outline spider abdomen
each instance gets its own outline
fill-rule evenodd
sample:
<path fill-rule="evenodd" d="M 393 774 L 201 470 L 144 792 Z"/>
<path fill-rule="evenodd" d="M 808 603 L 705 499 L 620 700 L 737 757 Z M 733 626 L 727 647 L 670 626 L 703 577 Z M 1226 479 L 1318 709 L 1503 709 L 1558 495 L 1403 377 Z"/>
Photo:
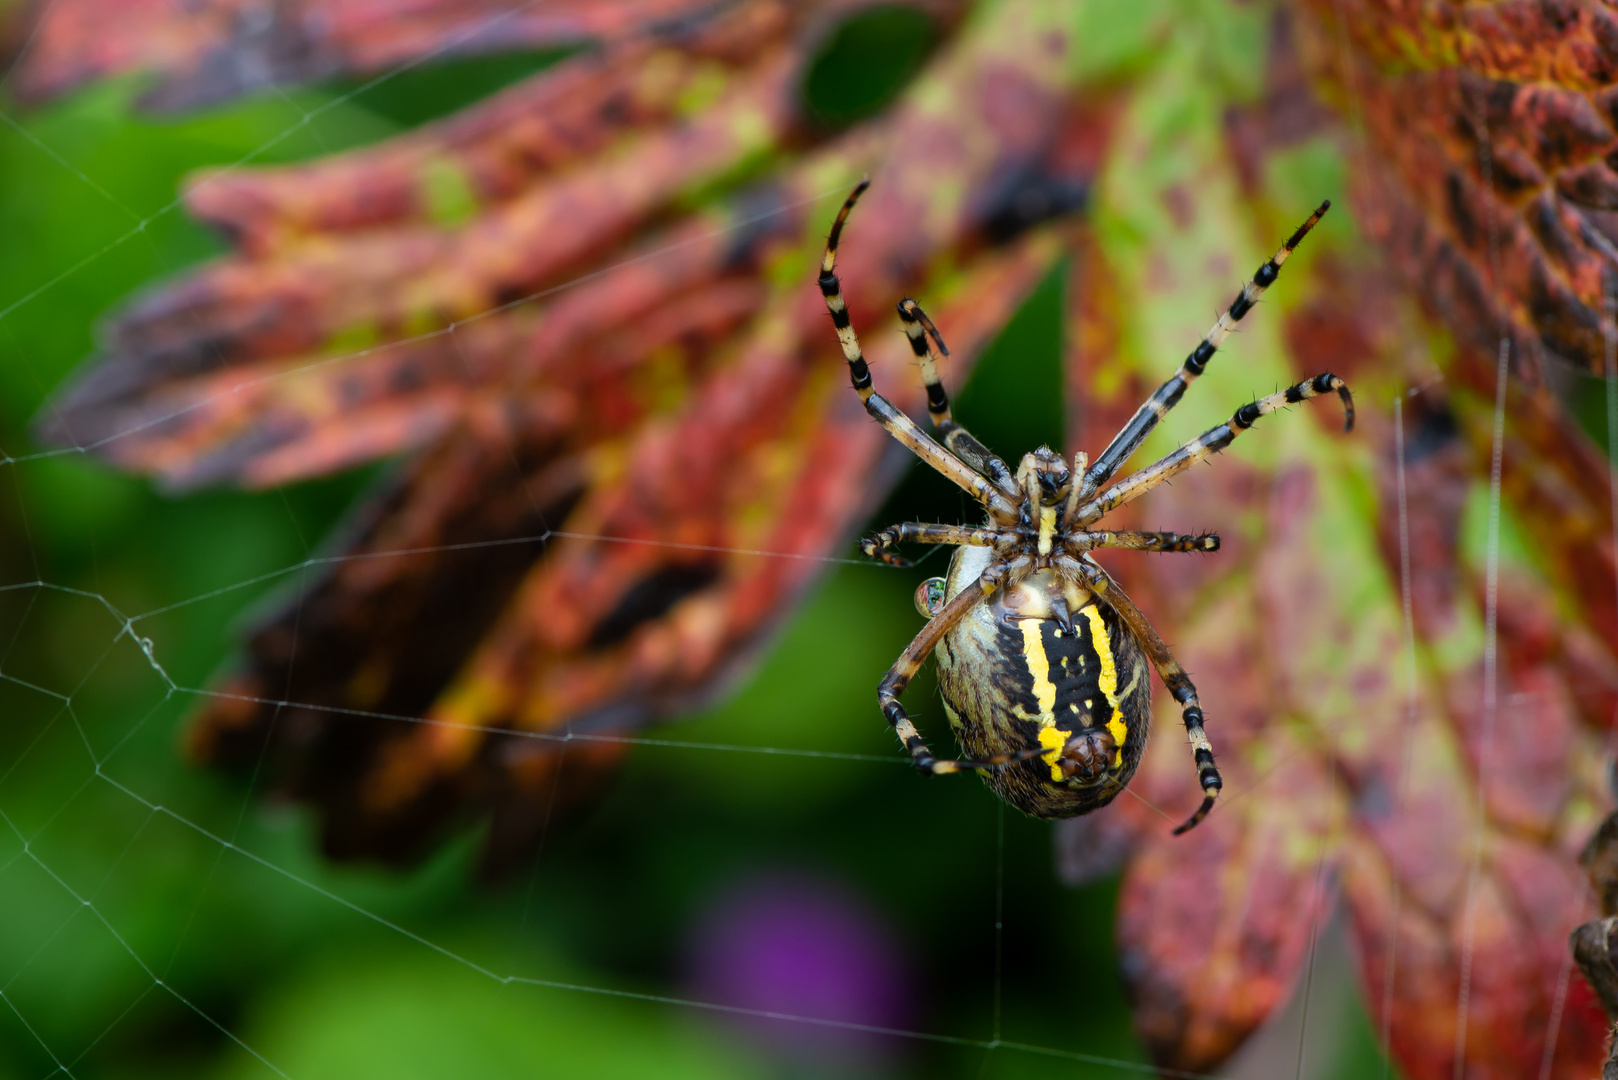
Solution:
<path fill-rule="evenodd" d="M 1138 643 L 1114 612 L 1081 585 L 1044 569 L 997 593 L 975 607 L 943 639 L 935 652 L 946 713 L 964 752 L 977 760 L 1043 746 L 1042 755 L 984 773 L 986 781 L 997 794 L 1030 815 L 1049 818 L 1073 817 L 1108 804 L 1126 785 L 1142 757 L 1150 720 L 1149 668 Z M 955 555 L 945 587 L 947 597 L 972 584 L 993 556 L 985 548 L 963 547 Z M 1065 608 L 1069 629 L 1056 614 Z"/>

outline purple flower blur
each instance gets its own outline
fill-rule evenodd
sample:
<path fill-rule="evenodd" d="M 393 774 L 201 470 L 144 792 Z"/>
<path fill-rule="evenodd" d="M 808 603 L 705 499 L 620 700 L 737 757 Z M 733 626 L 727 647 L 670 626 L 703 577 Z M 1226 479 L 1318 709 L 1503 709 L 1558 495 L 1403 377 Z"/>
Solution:
<path fill-rule="evenodd" d="M 908 1029 L 914 1017 L 913 1003 L 904 960 L 892 932 L 871 907 L 837 883 L 798 873 L 776 873 L 748 878 L 719 895 L 697 918 L 690 935 L 690 971 L 693 996 L 714 1004 L 832 1023 L 816 1023 L 743 1014 L 725 1014 L 734 1027 L 779 1056 L 807 1064 L 880 1069 L 897 1055 L 903 1041 L 868 1029 Z"/>

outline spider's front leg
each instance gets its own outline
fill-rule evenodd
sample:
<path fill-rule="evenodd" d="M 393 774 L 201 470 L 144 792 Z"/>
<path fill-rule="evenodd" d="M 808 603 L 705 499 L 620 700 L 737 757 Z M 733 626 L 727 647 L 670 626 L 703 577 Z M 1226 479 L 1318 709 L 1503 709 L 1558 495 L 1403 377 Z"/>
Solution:
<path fill-rule="evenodd" d="M 869 185 L 869 180 L 860 183 L 849 196 L 833 223 L 817 282 L 831 316 L 848 366 L 851 384 L 859 396 L 868 414 L 878 421 L 893 437 L 935 470 L 973 496 L 995 521 L 1012 522 L 1016 521 L 1016 504 L 1007 492 L 930 437 L 906 415 L 874 389 L 869 368 L 852 325 L 835 268 L 838 244 L 850 212 Z"/>
<path fill-rule="evenodd" d="M 1087 559 L 1064 558 L 1058 559 L 1057 568 L 1061 572 L 1075 575 L 1122 619 L 1155 667 L 1165 685 L 1182 708 L 1182 717 L 1198 771 L 1198 782 L 1204 794 L 1202 803 L 1189 819 L 1174 830 L 1174 835 L 1180 835 L 1199 824 L 1210 812 L 1222 788 L 1222 779 L 1215 764 L 1211 745 L 1204 728 L 1204 718 L 1195 687 L 1167 645 L 1141 612 L 1099 565 Z"/>
<path fill-rule="evenodd" d="M 1002 587 L 1019 571 L 1028 570 L 1019 563 L 994 563 L 984 570 L 975 585 L 964 588 L 931 619 L 911 642 L 881 681 L 878 688 L 879 701 L 884 715 L 920 770 L 933 775 L 996 767 L 1033 757 L 1046 751 L 1039 745 L 1013 754 L 999 754 L 980 760 L 940 760 L 934 757 L 900 703 L 899 697 L 937 644 L 976 606 Z"/>
<path fill-rule="evenodd" d="M 1015 500 L 1020 498 L 1021 493 L 1009 468 L 1004 461 L 990 451 L 953 418 L 947 393 L 942 383 L 933 349 L 947 356 L 948 350 L 937 328 L 915 300 L 908 297 L 899 302 L 897 309 L 920 370 L 928 398 L 929 415 L 946 448 L 978 472 L 991 480 L 997 489 Z"/>
<path fill-rule="evenodd" d="M 1267 288 L 1275 283 L 1283 265 L 1332 204 L 1327 200 L 1301 225 L 1273 256 L 1257 270 L 1174 375 L 1161 385 L 1137 411 L 1100 454 L 1076 487 L 1079 501 L 1087 501 L 1136 450 L 1155 427 L 1179 401 L 1190 384 L 1203 373 L 1211 359 L 1238 322 L 1250 311 Z"/>
<path fill-rule="evenodd" d="M 1080 509 L 1078 520 L 1081 525 L 1092 522 L 1229 446 L 1242 433 L 1250 429 L 1257 420 L 1287 406 L 1332 393 L 1337 394 L 1345 413 L 1345 432 L 1352 431 L 1355 415 L 1352 397 L 1344 381 L 1333 373 L 1325 372 L 1280 391 L 1241 406 L 1228 421 L 1213 428 L 1097 495 Z"/>

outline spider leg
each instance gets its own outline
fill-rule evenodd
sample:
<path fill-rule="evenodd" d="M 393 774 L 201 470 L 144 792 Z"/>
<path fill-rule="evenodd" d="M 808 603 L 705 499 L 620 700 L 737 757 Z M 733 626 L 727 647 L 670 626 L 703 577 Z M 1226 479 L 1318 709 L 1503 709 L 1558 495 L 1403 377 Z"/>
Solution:
<path fill-rule="evenodd" d="M 1080 509 L 1079 523 L 1094 521 L 1117 507 L 1129 502 L 1228 445 L 1259 418 L 1286 406 L 1335 391 L 1345 408 L 1345 431 L 1352 430 L 1354 415 L 1352 398 L 1343 380 L 1329 371 L 1243 406 L 1236 411 L 1230 420 L 1213 428 L 1103 492 Z"/>
<path fill-rule="evenodd" d="M 1029 569 L 1019 564 L 995 563 L 986 569 L 975 584 L 963 588 L 927 623 L 901 654 L 879 684 L 878 695 L 883 713 L 919 769 L 925 773 L 939 775 L 968 770 L 991 768 L 1034 757 L 1047 751 L 1046 747 L 1037 746 L 1011 754 L 996 755 L 980 760 L 940 760 L 934 757 L 898 700 L 900 695 L 938 643 L 975 606 L 1007 582 L 1019 570 Z"/>
<path fill-rule="evenodd" d="M 1089 499 L 1135 451 L 1157 424 L 1178 402 L 1189 385 L 1200 375 L 1237 322 L 1241 320 L 1267 288 L 1274 283 L 1285 261 L 1331 205 L 1328 199 L 1301 225 L 1273 256 L 1257 270 L 1225 312 L 1221 313 L 1214 325 L 1173 376 L 1163 383 L 1137 411 L 1095 460 L 1080 486 L 1080 501 Z"/>
<path fill-rule="evenodd" d="M 1192 816 L 1172 831 L 1179 836 L 1199 824 L 1211 810 L 1222 787 L 1222 779 L 1214 761 L 1213 751 L 1204 727 L 1204 718 L 1195 687 L 1166 644 L 1142 613 L 1098 564 L 1088 559 L 1058 559 L 1057 570 L 1079 576 L 1096 596 L 1111 607 L 1134 635 L 1173 697 L 1182 706 L 1182 715 L 1204 799 Z"/>
<path fill-rule="evenodd" d="M 838 278 L 834 271 L 837 245 L 848 214 L 870 182 L 866 179 L 858 185 L 842 207 L 831 229 L 818 283 L 830 313 L 849 367 L 851 382 L 868 412 L 892 435 L 931 467 L 974 496 L 997 520 L 1016 521 L 1016 506 L 987 479 L 933 440 L 912 420 L 873 389 L 870 373 L 848 314 Z"/>
<path fill-rule="evenodd" d="M 1219 550 L 1221 538 L 1215 533 L 1181 534 L 1172 532 L 1108 531 L 1097 531 L 1084 534 L 1094 548 L 1110 548 L 1164 552 L 1210 552 Z"/>
<path fill-rule="evenodd" d="M 945 447 L 978 472 L 988 477 L 1001 492 L 1014 499 L 1021 497 L 1013 475 L 1004 461 L 990 451 L 952 417 L 948 396 L 940 378 L 933 346 L 945 357 L 949 352 L 937 328 L 915 300 L 907 297 L 896 306 L 913 352 L 917 359 L 927 393 L 929 415 Z"/>
<path fill-rule="evenodd" d="M 913 565 L 908 561 L 888 552 L 899 543 L 913 543 L 994 547 L 1003 538 L 999 530 L 958 526 L 908 522 L 888 527 L 875 534 L 860 541 L 861 550 L 864 555 L 895 566 L 906 567 Z"/>

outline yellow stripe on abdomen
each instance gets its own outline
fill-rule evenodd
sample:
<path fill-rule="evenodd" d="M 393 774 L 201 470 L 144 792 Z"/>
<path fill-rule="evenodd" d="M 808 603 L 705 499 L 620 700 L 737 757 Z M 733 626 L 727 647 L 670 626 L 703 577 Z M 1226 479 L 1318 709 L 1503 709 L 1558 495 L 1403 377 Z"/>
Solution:
<path fill-rule="evenodd" d="M 1111 708 L 1111 716 L 1107 723 L 1107 728 L 1114 738 L 1116 747 L 1113 764 L 1114 769 L 1121 766 L 1128 727 L 1120 707 L 1117 670 L 1106 626 L 1097 605 L 1093 603 L 1080 610 L 1089 623 L 1092 643 L 1098 657 L 1100 668 L 1098 686 Z"/>
<path fill-rule="evenodd" d="M 1039 756 L 1050 766 L 1053 780 L 1063 779 L 1058 760 L 1067 736 L 1054 727 L 1054 710 L 1057 693 L 1055 685 L 1050 676 L 1049 658 L 1044 646 L 1041 629 L 1042 619 L 1023 618 L 1019 624 L 1023 640 L 1023 656 L 1032 678 L 1032 692 L 1039 710 L 1034 718 L 1040 725 L 1039 741 L 1049 749 Z"/>

